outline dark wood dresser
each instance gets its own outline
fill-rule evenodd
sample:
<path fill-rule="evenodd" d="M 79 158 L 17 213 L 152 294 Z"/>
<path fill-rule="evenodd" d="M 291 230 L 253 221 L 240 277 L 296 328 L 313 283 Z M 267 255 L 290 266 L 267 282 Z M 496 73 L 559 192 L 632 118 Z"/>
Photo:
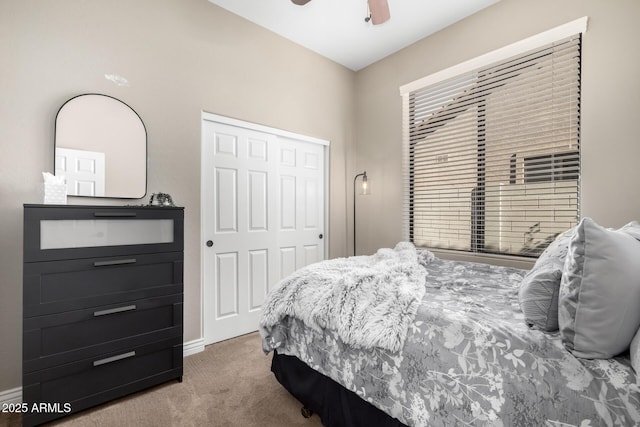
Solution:
<path fill-rule="evenodd" d="M 28 426 L 46 422 L 172 379 L 182 380 L 183 368 L 183 248 L 184 208 L 162 207 L 147 207 L 24 205 L 23 333 L 23 408 L 29 408 L 23 415 L 23 425 Z"/>

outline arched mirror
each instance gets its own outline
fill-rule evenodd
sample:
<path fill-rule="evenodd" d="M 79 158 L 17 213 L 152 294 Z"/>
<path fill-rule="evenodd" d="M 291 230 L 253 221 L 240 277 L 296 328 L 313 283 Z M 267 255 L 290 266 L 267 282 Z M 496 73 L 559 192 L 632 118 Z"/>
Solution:
<path fill-rule="evenodd" d="M 146 193 L 147 165 L 147 136 L 145 127 L 139 115 L 125 103 L 115 98 L 100 94 L 84 94 L 72 98 L 62 105 L 56 116 L 55 127 L 55 154 L 54 169 L 56 175 L 65 175 L 68 195 L 77 196 L 122 198 L 143 198 Z"/>

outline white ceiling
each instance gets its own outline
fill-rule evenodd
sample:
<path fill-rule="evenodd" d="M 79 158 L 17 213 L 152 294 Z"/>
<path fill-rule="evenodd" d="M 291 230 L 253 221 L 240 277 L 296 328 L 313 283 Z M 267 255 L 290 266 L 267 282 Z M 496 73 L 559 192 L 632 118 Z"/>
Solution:
<path fill-rule="evenodd" d="M 303 6 L 294 5 L 290 0 L 208 0 L 211 2 L 251 21 L 351 69 L 356 71 L 391 54 L 480 10 L 495 3 L 500 0 L 388 0 L 392 19 L 383 24 L 374 26 L 364 20 L 367 14 L 367 0 L 313 0 Z"/>

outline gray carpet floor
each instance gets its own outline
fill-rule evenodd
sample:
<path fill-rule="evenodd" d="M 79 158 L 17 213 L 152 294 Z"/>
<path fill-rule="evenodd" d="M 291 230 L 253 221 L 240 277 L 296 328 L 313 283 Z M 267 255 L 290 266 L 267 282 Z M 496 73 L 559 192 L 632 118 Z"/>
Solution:
<path fill-rule="evenodd" d="M 258 427 L 302 426 L 307 427 L 322 426 L 317 414 L 306 420 L 300 414 L 301 404 L 286 391 L 275 379 L 270 370 L 271 355 L 266 356 L 261 352 L 260 337 L 256 332 L 209 346 L 202 352 L 185 358 L 183 383 L 173 381 L 96 407 L 49 424 L 49 426 L 79 427 L 92 426 L 204 426 L 225 427 L 229 426 Z M 0 426 L 21 426 L 20 417 L 16 415 L 0 414 Z"/>

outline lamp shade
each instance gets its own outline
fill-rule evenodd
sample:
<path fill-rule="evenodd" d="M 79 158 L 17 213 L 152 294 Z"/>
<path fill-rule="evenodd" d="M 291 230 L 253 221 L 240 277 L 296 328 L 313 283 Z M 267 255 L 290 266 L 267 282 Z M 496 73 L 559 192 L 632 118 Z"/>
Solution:
<path fill-rule="evenodd" d="M 370 184 L 367 177 L 366 172 L 365 172 L 363 176 L 359 194 L 362 195 L 369 195 L 370 193 Z"/>

